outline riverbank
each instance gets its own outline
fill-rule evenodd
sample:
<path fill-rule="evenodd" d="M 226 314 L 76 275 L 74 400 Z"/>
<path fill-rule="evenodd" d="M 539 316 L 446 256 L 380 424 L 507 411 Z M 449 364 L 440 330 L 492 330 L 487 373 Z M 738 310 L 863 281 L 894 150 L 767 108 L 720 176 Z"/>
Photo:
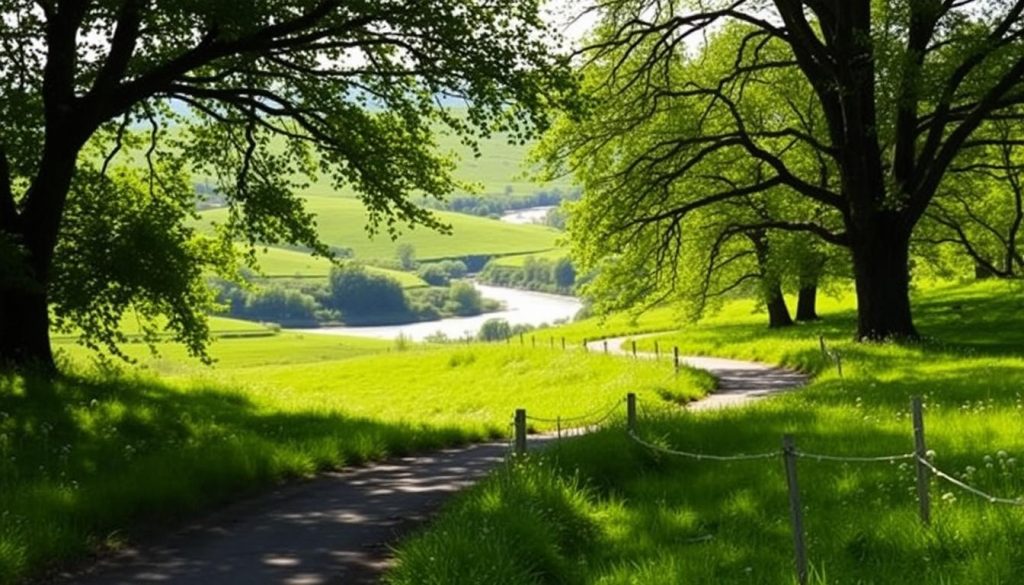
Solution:
<path fill-rule="evenodd" d="M 383 339 L 394 339 L 400 336 L 413 341 L 422 341 L 441 334 L 450 339 L 454 339 L 475 336 L 485 322 L 491 319 L 504 319 L 511 325 L 527 325 L 535 327 L 548 324 L 570 321 L 582 307 L 582 303 L 578 298 L 474 283 L 475 288 L 486 298 L 500 302 L 504 307 L 500 310 L 470 317 L 455 317 L 438 320 L 397 325 L 359 327 L 349 326 L 293 329 L 298 332 L 322 335 L 334 335 Z"/>

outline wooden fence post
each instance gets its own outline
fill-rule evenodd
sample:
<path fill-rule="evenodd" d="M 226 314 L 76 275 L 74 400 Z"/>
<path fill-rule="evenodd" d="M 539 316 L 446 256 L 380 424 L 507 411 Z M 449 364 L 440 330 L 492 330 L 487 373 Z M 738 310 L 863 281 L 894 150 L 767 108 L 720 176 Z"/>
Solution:
<path fill-rule="evenodd" d="M 585 351 L 583 352 L 588 352 L 587 339 L 588 338 L 583 338 L 582 343 L 582 349 Z"/>
<path fill-rule="evenodd" d="M 627 427 L 629 431 L 634 432 L 636 431 L 636 394 L 631 392 L 626 395 L 627 415 Z"/>
<path fill-rule="evenodd" d="M 520 332 L 519 336 L 521 344 L 521 345 L 525 345 L 524 334 Z"/>
<path fill-rule="evenodd" d="M 527 447 L 527 422 L 525 409 L 517 409 L 515 413 L 515 455 L 525 455 Z"/>
<path fill-rule="evenodd" d="M 674 346 L 673 351 L 674 367 L 676 372 L 678 373 L 680 366 L 679 351 L 678 346 Z"/>
<path fill-rule="evenodd" d="M 553 336 L 549 336 L 549 344 L 550 348 L 554 349 L 554 340 Z"/>
<path fill-rule="evenodd" d="M 566 349 L 566 343 L 564 335 L 562 338 L 561 336 L 561 347 L 563 351 Z"/>
<path fill-rule="evenodd" d="M 607 340 L 604 340 L 603 343 L 604 353 L 607 354 L 608 352 L 608 344 Z"/>
<path fill-rule="evenodd" d="M 656 359 L 660 359 L 660 350 L 658 341 L 654 341 L 654 350 L 656 358 Z"/>
<path fill-rule="evenodd" d="M 835 358 L 835 362 L 837 369 L 838 376 L 843 379 L 842 359 L 841 355 L 837 350 L 834 354 Z"/>
<path fill-rule="evenodd" d="M 791 521 L 793 533 L 795 566 L 797 575 L 797 580 L 800 585 L 806 585 L 808 581 L 808 574 L 806 548 L 804 537 L 803 515 L 798 484 L 795 441 L 792 435 L 786 434 L 783 438 L 783 451 L 789 498 Z"/>
<path fill-rule="evenodd" d="M 919 459 L 926 458 L 927 454 L 923 416 L 922 401 L 920 397 L 913 397 L 911 403 L 915 448 L 917 476 L 917 492 L 919 503 L 919 512 L 922 523 L 926 526 L 930 525 L 929 469 Z"/>

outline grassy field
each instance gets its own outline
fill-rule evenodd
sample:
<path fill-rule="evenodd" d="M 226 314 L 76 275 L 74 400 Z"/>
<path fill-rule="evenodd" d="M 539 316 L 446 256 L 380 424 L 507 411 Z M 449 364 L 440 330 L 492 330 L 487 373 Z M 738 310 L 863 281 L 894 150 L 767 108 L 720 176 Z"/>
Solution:
<path fill-rule="evenodd" d="M 523 267 L 528 258 L 532 258 L 538 260 L 547 260 L 553 262 L 568 256 L 568 252 L 562 248 L 558 248 L 535 254 L 522 254 L 498 257 L 492 261 L 501 266 L 518 267 Z"/>
<path fill-rule="evenodd" d="M 706 376 L 689 372 L 674 377 L 666 365 L 597 355 L 499 345 L 401 347 L 391 342 L 322 336 L 283 334 L 269 337 L 217 340 L 212 352 L 220 361 L 215 369 L 184 361 L 169 345 L 160 344 L 162 359 L 147 358 L 144 346 L 132 343 L 128 349 L 143 359 L 139 367 L 119 374 L 99 373 L 82 367 L 55 383 L 32 378 L 0 377 L 0 583 L 10 583 L 108 547 L 116 547 L 147 530 L 160 530 L 194 514 L 285 479 L 373 459 L 506 435 L 513 408 L 524 406 L 537 416 L 569 416 L 614 403 L 630 391 L 637 391 L 648 401 L 698 397 L 711 384 Z M 71 344 L 60 344 L 70 362 L 84 362 L 84 351 Z"/>
<path fill-rule="evenodd" d="M 567 179 L 548 183 L 541 183 L 530 179 L 531 170 L 525 162 L 531 145 L 509 144 L 506 137 L 498 135 L 479 141 L 480 157 L 475 157 L 471 149 L 449 133 L 437 132 L 438 151 L 456 158 L 456 168 L 454 175 L 458 180 L 472 185 L 474 194 L 484 197 L 509 193 L 523 195 L 558 189 L 567 191 L 573 187 Z M 352 190 L 335 191 L 328 180 L 320 179 L 305 190 L 305 194 L 313 196 L 340 196 L 354 197 Z M 470 191 L 459 191 L 456 195 L 470 194 Z"/>
<path fill-rule="evenodd" d="M 307 200 L 309 210 L 316 214 L 320 234 L 325 244 L 353 248 L 356 258 L 393 258 L 398 245 L 404 243 L 413 244 L 418 259 L 425 260 L 472 255 L 493 255 L 516 254 L 544 251 L 554 248 L 559 232 L 552 228 L 536 225 L 514 225 L 491 219 L 447 212 L 437 212 L 438 218 L 452 226 L 452 235 L 445 235 L 423 228 L 408 230 L 395 242 L 384 234 L 370 240 L 365 230 L 366 214 L 362 203 L 355 199 L 341 197 L 309 196 Z M 224 221 L 227 212 L 224 208 L 202 212 L 203 221 Z"/>
<path fill-rule="evenodd" d="M 211 335 L 215 338 L 225 337 L 260 337 L 274 334 L 276 332 L 265 326 L 251 321 L 222 317 L 208 316 Z M 142 331 L 138 321 L 127 316 L 121 324 L 121 330 L 130 338 L 137 338 L 142 336 Z M 78 337 L 77 333 L 63 333 L 53 332 L 51 336 L 52 341 L 58 344 L 62 344 L 75 341 Z"/>
<path fill-rule="evenodd" d="M 679 583 L 794 583 L 786 485 L 780 458 L 742 462 L 695 461 L 655 454 L 629 440 L 621 425 L 567 444 L 557 451 L 504 470 L 456 501 L 432 528 L 403 544 L 390 583 L 440 584 L 457 582 L 648 584 Z M 679 449 L 716 454 L 778 452 L 783 433 L 795 433 L 798 448 L 809 453 L 871 456 L 909 453 L 913 444 L 908 402 L 913 395 L 925 396 L 927 438 L 937 466 L 993 494 L 1011 498 L 1024 496 L 1024 303 L 1019 290 L 1000 283 L 928 289 L 916 294 L 917 319 L 927 341 L 914 345 L 861 345 L 850 341 L 854 315 L 847 300 L 831 302 L 823 322 L 770 332 L 746 304 L 734 304 L 710 322 L 664 335 L 660 344 L 678 344 L 685 353 L 708 353 L 774 361 L 818 373 L 810 387 L 739 411 L 643 416 L 638 433 L 649 441 Z M 926 530 L 918 520 L 911 463 L 845 463 L 799 459 L 799 469 L 813 584 L 1016 584 L 1024 570 L 1024 509 L 993 504 L 932 478 L 933 526 Z M 843 378 L 819 352 L 818 334 L 843 355 Z"/>
<path fill-rule="evenodd" d="M 289 278 L 293 277 L 306 278 L 324 278 L 329 274 L 333 264 L 324 258 L 314 257 L 304 252 L 273 247 L 269 247 L 259 253 L 258 261 L 263 275 L 269 278 Z M 396 280 L 405 288 L 418 288 L 427 286 L 426 282 L 413 273 L 386 269 L 373 266 L 367 266 L 368 271 L 384 275 Z"/>

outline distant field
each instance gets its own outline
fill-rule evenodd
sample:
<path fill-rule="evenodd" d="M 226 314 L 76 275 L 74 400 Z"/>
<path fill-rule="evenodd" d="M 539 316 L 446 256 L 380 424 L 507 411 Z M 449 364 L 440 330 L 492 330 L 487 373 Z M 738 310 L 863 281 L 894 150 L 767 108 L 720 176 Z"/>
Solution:
<path fill-rule="evenodd" d="M 523 267 L 528 258 L 532 258 L 536 260 L 541 260 L 556 261 L 562 258 L 568 257 L 568 251 L 562 248 L 558 248 L 534 254 L 524 254 L 504 256 L 496 258 L 492 261 L 500 266 L 519 267 Z"/>
<path fill-rule="evenodd" d="M 327 277 L 333 265 L 326 259 L 312 256 L 304 252 L 273 247 L 268 247 L 265 252 L 260 252 L 259 261 L 264 275 L 270 278 L 301 277 Z M 372 266 L 368 266 L 366 270 L 388 276 L 396 280 L 405 288 L 415 288 L 427 286 L 427 283 L 412 273 L 385 269 Z"/>
<path fill-rule="evenodd" d="M 499 134 L 479 142 L 480 157 L 474 157 L 472 150 L 455 137 L 440 128 L 436 137 L 439 153 L 456 156 L 457 166 L 454 176 L 462 182 L 471 183 L 475 193 L 483 196 L 509 193 L 523 195 L 558 189 L 569 191 L 573 186 L 569 180 L 564 179 L 547 183 L 535 182 L 528 177 L 535 173 L 525 161 L 533 144 L 521 145 L 508 143 L 507 137 Z M 321 178 L 302 192 L 308 196 L 339 196 L 354 197 L 352 190 L 347 188 L 337 192 L 331 185 L 330 181 Z M 465 195 L 472 191 L 459 191 L 454 195 Z"/>
<path fill-rule="evenodd" d="M 257 336 L 274 335 L 273 331 L 265 326 L 255 322 L 231 318 L 215 317 L 209 317 L 209 325 L 212 336 L 216 337 L 229 336 Z M 137 337 L 142 335 L 142 331 L 137 320 L 127 316 L 121 323 L 121 330 L 130 337 Z M 51 333 L 51 339 L 55 342 L 71 342 L 78 338 L 78 333 Z"/>
<path fill-rule="evenodd" d="M 438 211 L 438 218 L 452 226 L 453 234 L 445 235 L 423 228 L 408 230 L 395 242 L 384 233 L 371 240 L 365 231 L 366 213 L 362 203 L 355 199 L 336 197 L 308 197 L 308 209 L 316 214 L 320 233 L 324 242 L 329 245 L 353 248 L 357 258 L 393 258 L 398 244 L 407 243 L 414 245 L 418 260 L 426 260 L 471 255 L 513 254 L 544 251 L 552 249 L 560 232 L 548 227 L 536 225 L 514 225 L 491 219 Z M 224 208 L 202 212 L 202 220 L 224 222 L 227 213 Z"/>

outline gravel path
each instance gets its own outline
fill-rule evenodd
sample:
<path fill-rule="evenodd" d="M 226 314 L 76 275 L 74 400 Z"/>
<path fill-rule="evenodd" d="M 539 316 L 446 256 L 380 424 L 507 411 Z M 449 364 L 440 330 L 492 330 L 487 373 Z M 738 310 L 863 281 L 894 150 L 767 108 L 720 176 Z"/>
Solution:
<path fill-rule="evenodd" d="M 718 386 L 715 392 L 704 398 L 687 405 L 692 410 L 706 410 L 727 407 L 737 407 L 773 394 L 801 387 L 807 383 L 808 378 L 805 374 L 779 367 L 758 362 L 699 356 L 680 356 L 680 361 L 690 366 L 708 371 L 718 379 Z M 609 353 L 628 356 L 631 352 L 624 349 L 624 344 L 630 340 L 638 340 L 644 337 L 650 337 L 659 334 L 648 334 L 639 336 L 627 336 L 588 342 L 587 346 L 590 351 L 604 351 L 606 341 Z M 637 356 L 647 359 L 656 358 L 653 353 L 639 352 Z M 672 359 L 671 354 L 663 354 L 662 359 Z"/>
<path fill-rule="evenodd" d="M 234 583 L 250 585 L 284 585 L 355 584 L 376 583 L 390 560 L 389 544 L 434 513 L 447 497 L 475 482 L 502 462 L 507 451 L 506 443 L 487 443 L 416 457 L 402 458 L 358 469 L 323 474 L 309 481 L 283 486 L 270 493 L 237 503 L 179 532 L 101 561 L 83 573 L 60 576 L 55 582 L 91 585 L 151 584 L 217 585 Z M 719 388 L 713 395 L 689 405 L 692 409 L 734 407 L 807 383 L 804 375 L 760 363 L 705 357 L 681 358 L 689 365 L 707 370 L 719 379 Z M 609 352 L 625 354 L 621 346 L 629 337 L 607 339 Z M 589 343 L 591 351 L 603 351 L 602 341 Z M 531 438 L 531 446 L 540 445 L 552 437 Z"/>

